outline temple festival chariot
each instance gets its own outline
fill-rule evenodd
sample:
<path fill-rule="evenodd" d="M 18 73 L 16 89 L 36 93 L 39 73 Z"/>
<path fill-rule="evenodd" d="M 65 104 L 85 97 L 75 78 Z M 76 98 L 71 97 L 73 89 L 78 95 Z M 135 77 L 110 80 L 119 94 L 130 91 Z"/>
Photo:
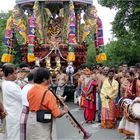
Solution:
<path fill-rule="evenodd" d="M 86 62 L 87 46 L 92 42 L 96 49 L 96 61 L 99 62 L 103 60 L 106 60 L 106 56 L 104 50 L 103 34 L 102 25 L 101 19 L 98 17 L 96 8 L 92 5 L 93 1 L 91 0 L 16 0 L 16 4 L 9 19 L 8 18 L 7 23 L 5 37 L 5 47 L 2 57 L 1 62 L 11 62 L 14 60 L 14 56 L 13 52 L 15 43 L 19 45 L 16 46 L 20 48 L 21 57 L 21 61 L 28 63 L 32 65 L 38 65 L 43 66 L 49 69 L 52 73 L 56 74 L 60 69 L 66 68 L 69 62 L 73 62 L 74 67 L 76 68 L 80 65 Z"/>

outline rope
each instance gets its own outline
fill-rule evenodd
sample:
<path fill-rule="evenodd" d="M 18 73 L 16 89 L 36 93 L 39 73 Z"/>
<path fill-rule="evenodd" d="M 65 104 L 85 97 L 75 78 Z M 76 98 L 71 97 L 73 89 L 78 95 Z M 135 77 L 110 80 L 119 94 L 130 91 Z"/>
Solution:
<path fill-rule="evenodd" d="M 60 56 L 63 60 L 67 61 L 67 59 L 63 57 L 61 52 L 59 48 L 58 47 L 58 51 L 60 55 Z"/>
<path fill-rule="evenodd" d="M 44 60 L 46 58 L 51 54 L 53 50 L 51 50 L 50 53 L 47 54 L 44 58 L 40 59 L 40 61 Z"/>
<path fill-rule="evenodd" d="M 58 51 L 58 53 L 59 53 L 61 58 L 66 61 L 67 61 L 67 59 L 63 57 L 61 52 L 59 48 L 60 47 L 52 47 L 51 51 L 44 57 L 41 59 L 39 60 L 41 61 L 48 57 L 54 50 L 55 52 Z"/>

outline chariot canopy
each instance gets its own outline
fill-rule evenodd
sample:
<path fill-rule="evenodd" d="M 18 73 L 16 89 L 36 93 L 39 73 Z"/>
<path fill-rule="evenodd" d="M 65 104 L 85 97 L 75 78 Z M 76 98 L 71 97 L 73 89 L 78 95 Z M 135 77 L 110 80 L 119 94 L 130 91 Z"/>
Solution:
<path fill-rule="evenodd" d="M 73 0 L 73 2 L 78 2 L 88 4 L 92 4 L 93 2 L 93 0 Z M 21 4 L 25 3 L 34 2 L 36 0 L 16 0 L 16 4 Z M 40 1 L 53 2 L 66 2 L 71 0 L 38 0 Z"/>

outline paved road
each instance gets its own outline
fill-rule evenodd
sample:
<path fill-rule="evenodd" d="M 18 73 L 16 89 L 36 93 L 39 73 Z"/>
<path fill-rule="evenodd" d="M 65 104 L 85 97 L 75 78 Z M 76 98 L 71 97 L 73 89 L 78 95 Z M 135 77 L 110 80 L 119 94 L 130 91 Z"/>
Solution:
<path fill-rule="evenodd" d="M 100 128 L 100 124 L 95 122 L 96 123 L 90 124 L 84 124 L 83 126 L 88 132 L 92 133 L 92 136 L 88 139 L 91 140 L 124 140 L 124 135 L 119 134 L 116 129 L 102 129 Z M 58 140 L 82 140 L 83 134 L 79 134 L 78 130 L 71 125 L 69 120 L 65 117 L 65 116 L 57 120 L 57 128 Z M 81 124 L 84 120 L 83 115 L 83 110 L 79 110 L 78 106 L 73 104 L 74 103 L 70 102 L 66 104 L 69 106 L 70 110 L 70 111 Z M 127 139 L 130 140 L 134 140 L 132 139 Z"/>
<path fill-rule="evenodd" d="M 99 123 L 96 123 L 92 124 L 84 124 L 83 127 L 88 131 L 86 132 L 92 133 L 92 136 L 88 139 L 91 140 L 124 140 L 124 136 L 118 133 L 116 129 L 110 129 L 112 130 L 106 129 L 101 129 Z M 65 116 L 57 120 L 57 130 L 58 140 L 82 140 L 83 134 L 81 133 L 79 134 L 78 130 L 71 125 L 69 120 L 68 120 Z M 81 125 L 84 120 L 83 115 L 83 110 L 79 110 L 78 106 L 73 104 L 74 103 L 71 102 L 67 103 L 68 107 L 69 105 L 70 111 L 73 115 L 78 121 Z M 0 132 L 0 140 L 6 140 L 1 138 L 3 137 L 3 136 Z M 126 139 L 129 140 L 134 140 L 132 139 Z"/>

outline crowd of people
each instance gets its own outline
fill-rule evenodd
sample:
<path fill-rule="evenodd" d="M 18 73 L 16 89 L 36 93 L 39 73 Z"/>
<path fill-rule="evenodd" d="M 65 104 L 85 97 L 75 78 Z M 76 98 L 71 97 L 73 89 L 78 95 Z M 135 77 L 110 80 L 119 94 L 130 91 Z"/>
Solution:
<path fill-rule="evenodd" d="M 64 115 L 68 112 L 68 106 L 60 106 L 54 95 L 55 94 L 62 100 L 64 100 L 64 94 L 65 86 L 68 84 L 75 87 L 74 102 L 79 105 L 79 109 L 84 109 L 84 113 L 85 123 L 92 123 L 96 121 L 100 122 L 100 127 L 106 129 L 112 129 L 118 127 L 118 131 L 126 135 L 125 139 L 134 136 L 134 140 L 140 140 L 140 120 L 134 123 L 134 122 L 128 119 L 128 115 L 126 110 L 127 106 L 120 107 L 120 103 L 121 99 L 129 99 L 133 101 L 138 100 L 140 101 L 140 62 L 133 66 L 128 67 L 127 64 L 122 64 L 116 69 L 113 67 L 110 68 L 105 66 L 99 65 L 94 66 L 82 65 L 77 69 L 75 73 L 71 64 L 73 71 L 71 74 L 68 70 L 61 69 L 56 76 L 55 80 L 52 80 L 50 71 L 45 68 L 39 67 L 30 68 L 27 64 L 22 64 L 17 69 L 14 64 L 6 63 L 0 66 L 1 92 L 0 99 L 0 111 L 1 125 L 0 132 L 5 133 L 3 140 L 32 140 L 36 139 L 41 140 L 41 139 L 48 140 L 57 140 L 55 118 L 58 118 Z M 43 99 L 42 110 L 50 110 L 52 117 L 52 121 L 45 123 L 41 123 L 36 120 L 38 110 L 39 110 L 42 99 Z M 49 88 L 53 86 L 52 85 L 56 85 L 55 93 Z"/>
<path fill-rule="evenodd" d="M 6 140 L 32 140 L 36 139 L 41 140 L 41 139 L 48 140 L 53 140 L 57 139 L 56 136 L 55 118 L 58 118 L 66 114 L 68 110 L 67 106 L 60 107 L 57 105 L 57 101 L 55 97 L 49 88 L 51 77 L 49 70 L 40 67 L 32 69 L 30 69 L 26 64 L 20 66 L 22 67 L 17 68 L 12 64 L 4 64 L 1 68 L 1 75 L 2 85 L 1 83 L 2 90 L 2 94 L 3 104 L 1 100 L 0 112 L 1 120 L 6 120 L 6 125 L 4 125 L 2 129 L 5 129 L 5 134 L 3 139 Z M 40 104 L 43 97 L 45 99 L 42 103 L 42 110 L 49 110 L 54 118 L 49 122 L 47 123 L 43 123 L 37 122 L 36 116 L 37 112 L 40 108 Z M 47 96 L 43 96 L 45 91 Z M 46 116 L 42 116 L 44 120 Z"/>
<path fill-rule="evenodd" d="M 102 129 L 103 128 L 111 129 L 116 128 L 119 121 L 122 117 L 122 119 L 119 124 L 118 129 L 119 132 L 125 134 L 125 138 L 129 138 L 134 135 L 135 139 L 136 140 L 140 140 L 140 121 L 139 119 L 136 123 L 135 120 L 131 120 L 129 119 L 128 108 L 129 103 L 125 105 L 125 103 L 122 107 L 120 104 L 122 104 L 124 99 L 126 99 L 132 102 L 140 101 L 140 63 L 138 63 L 134 66 L 132 66 L 128 67 L 127 64 L 121 64 L 117 70 L 113 67 L 109 68 L 110 67 L 105 67 L 101 65 L 97 65 L 97 67 L 90 67 L 84 66 L 74 75 L 78 75 L 78 80 L 77 89 L 75 93 L 78 100 L 74 99 L 79 102 L 79 104 L 80 108 L 84 108 L 84 114 L 86 122 L 86 123 L 95 121 L 95 116 L 97 111 L 97 121 L 101 123 L 100 125 Z M 134 116 L 134 118 L 136 117 L 138 116 Z"/>

